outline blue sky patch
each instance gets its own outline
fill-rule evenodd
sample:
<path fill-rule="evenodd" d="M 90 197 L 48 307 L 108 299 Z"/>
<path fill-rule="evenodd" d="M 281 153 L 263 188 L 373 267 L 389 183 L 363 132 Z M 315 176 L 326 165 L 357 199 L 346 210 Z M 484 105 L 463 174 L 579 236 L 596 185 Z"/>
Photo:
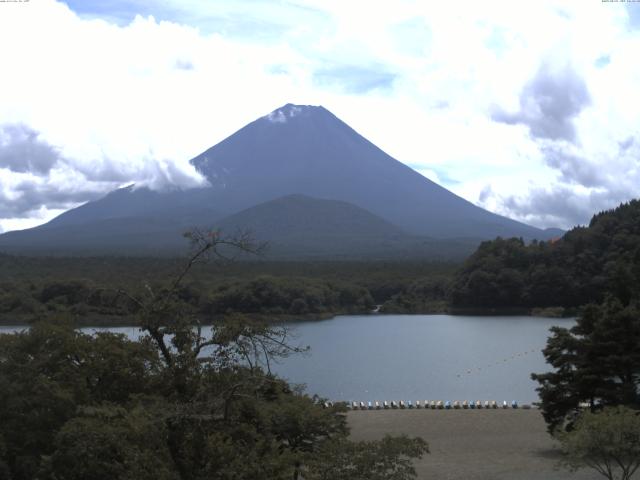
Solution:
<path fill-rule="evenodd" d="M 320 86 L 330 86 L 337 87 L 347 93 L 356 94 L 364 94 L 376 89 L 383 90 L 392 90 L 393 84 L 397 77 L 397 75 L 381 69 L 380 70 L 373 68 L 347 65 L 345 66 L 338 66 L 316 70 L 313 75 L 314 82 Z"/>

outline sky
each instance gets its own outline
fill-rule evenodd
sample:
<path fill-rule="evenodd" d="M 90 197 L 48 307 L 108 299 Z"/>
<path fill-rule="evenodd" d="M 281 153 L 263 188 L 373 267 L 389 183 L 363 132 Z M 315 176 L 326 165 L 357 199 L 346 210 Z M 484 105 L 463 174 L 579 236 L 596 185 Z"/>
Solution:
<path fill-rule="evenodd" d="M 324 106 L 390 155 L 469 201 L 487 209 L 536 226 L 566 228 L 587 223 L 594 213 L 640 196 L 640 8 L 640 3 L 593 0 L 480 1 L 240 0 L 68 0 L 13 0 L 0 2 L 0 220 L 0 232 L 32 227 L 119 187 L 133 183 L 158 189 L 198 187 L 205 183 L 188 161 L 250 122 L 287 103 Z"/>

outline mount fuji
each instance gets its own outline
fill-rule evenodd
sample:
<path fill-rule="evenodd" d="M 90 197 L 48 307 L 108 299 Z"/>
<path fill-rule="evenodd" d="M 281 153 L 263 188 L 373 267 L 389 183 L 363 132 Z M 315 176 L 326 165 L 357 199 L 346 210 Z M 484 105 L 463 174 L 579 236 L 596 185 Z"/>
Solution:
<path fill-rule="evenodd" d="M 0 235 L 0 251 L 13 253 L 68 254 L 173 254 L 186 248 L 181 233 L 193 226 L 220 228 L 225 231 L 243 227 L 251 229 L 260 240 L 268 240 L 276 257 L 417 257 L 462 256 L 473 251 L 478 242 L 498 236 L 546 239 L 559 235 L 556 229 L 542 230 L 487 211 L 456 195 L 391 157 L 323 107 L 288 104 L 256 120 L 191 160 L 192 165 L 208 180 L 209 185 L 202 188 L 162 192 L 131 186 L 114 191 L 102 198 L 68 211 L 39 227 Z M 423 149 L 428 153 L 428 140 Z"/>

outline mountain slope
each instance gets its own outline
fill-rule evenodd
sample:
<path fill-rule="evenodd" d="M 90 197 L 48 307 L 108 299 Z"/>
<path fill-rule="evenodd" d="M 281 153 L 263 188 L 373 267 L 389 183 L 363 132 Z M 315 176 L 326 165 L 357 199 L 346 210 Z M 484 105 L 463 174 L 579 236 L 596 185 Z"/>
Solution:
<path fill-rule="evenodd" d="M 522 236 L 526 238 L 547 238 L 544 231 L 486 211 L 457 196 L 389 156 L 323 107 L 299 106 L 289 104 L 253 122 L 192 160 L 193 165 L 209 180 L 219 196 L 231 208 L 245 208 L 251 205 L 292 193 L 301 193 L 315 197 L 340 200 L 352 203 L 394 223 L 409 232 L 440 238 L 464 237 L 491 238 L 498 236 Z"/>
<path fill-rule="evenodd" d="M 289 104 L 256 120 L 192 160 L 192 164 L 209 180 L 210 186 L 204 188 L 158 192 L 143 188 L 128 187 L 114 191 L 102 198 L 66 212 L 45 225 L 32 229 L 0 235 L 0 249 L 14 252 L 18 251 L 67 253 L 104 251 L 126 253 L 168 251 L 184 244 L 179 233 L 193 226 L 208 227 L 228 216 L 282 197 L 298 194 L 316 198 L 314 202 L 298 200 L 296 204 L 297 234 L 288 236 L 286 243 L 274 238 L 276 243 L 303 253 L 313 239 L 331 232 L 322 230 L 325 221 L 309 222 L 320 199 L 350 203 L 331 209 L 334 236 L 341 230 L 361 249 L 369 236 L 355 228 L 363 218 L 362 210 L 378 218 L 377 225 L 386 222 L 385 230 L 396 229 L 404 245 L 407 238 L 429 237 L 428 243 L 434 248 L 444 248 L 447 243 L 432 239 L 460 239 L 465 244 L 498 236 L 547 239 L 558 234 L 554 230 L 544 231 L 486 211 L 455 195 L 386 154 L 324 108 Z M 268 213 L 272 207 L 264 207 L 226 222 L 240 226 L 241 221 L 252 223 L 267 237 L 271 234 L 265 229 L 272 220 L 260 221 L 259 216 Z M 385 248 L 400 248 L 396 243 Z M 338 247 L 338 241 L 326 243 Z M 415 250 L 402 250 L 408 255 Z"/>

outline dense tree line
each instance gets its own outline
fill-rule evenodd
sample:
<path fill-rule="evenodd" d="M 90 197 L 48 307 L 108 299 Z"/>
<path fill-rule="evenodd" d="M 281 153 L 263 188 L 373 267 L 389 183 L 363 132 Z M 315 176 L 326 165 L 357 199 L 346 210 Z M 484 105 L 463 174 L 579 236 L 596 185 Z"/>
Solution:
<path fill-rule="evenodd" d="M 316 317 L 344 313 L 362 313 L 370 311 L 375 304 L 381 304 L 407 293 L 418 303 L 411 311 L 418 311 L 424 303 L 416 297 L 419 289 L 413 285 L 445 281 L 455 269 L 455 265 L 431 263 L 418 264 L 389 262 L 373 263 L 343 262 L 323 262 L 303 264 L 292 262 L 246 262 L 212 264 L 195 265 L 181 288 L 181 297 L 199 311 L 203 318 L 233 312 L 278 316 Z M 120 290 L 136 291 L 146 288 L 161 288 L 157 281 L 175 274 L 180 265 L 180 259 L 110 258 L 40 258 L 0 256 L 0 321 L 12 323 L 31 321 L 41 315 L 62 312 L 71 313 L 77 322 L 89 324 L 118 322 L 127 323 L 135 309 L 128 299 L 118 294 Z M 385 311 L 407 312 L 406 301 L 393 301 L 385 307 Z"/>
<path fill-rule="evenodd" d="M 217 314 L 236 311 L 247 313 L 278 314 L 289 314 L 294 315 L 314 313 L 353 313 L 370 311 L 374 305 L 373 299 L 367 289 L 356 285 L 334 283 L 301 278 L 287 279 L 268 276 L 262 276 L 255 279 L 230 285 L 222 285 L 208 295 L 204 308 L 207 313 Z"/>
<path fill-rule="evenodd" d="M 201 284 L 190 284 L 180 288 L 179 295 L 205 318 L 215 315 L 237 312 L 270 315 L 294 315 L 355 313 L 370 312 L 375 302 L 366 288 L 356 285 L 303 278 L 281 278 L 269 276 L 261 276 L 251 280 L 230 282 L 208 287 Z M 136 305 L 120 293 L 122 287 L 106 287 L 75 280 L 56 280 L 37 286 L 33 284 L 0 284 L 0 314 L 9 320 L 37 318 L 41 314 L 67 312 L 83 322 L 90 322 L 94 320 L 120 318 L 124 321 L 136 312 Z M 161 288 L 154 282 L 148 288 Z"/>
<path fill-rule="evenodd" d="M 597 214 L 592 219 L 588 227 L 576 227 L 556 241 L 526 244 L 520 239 L 499 239 L 482 243 L 478 249 L 465 263 L 456 275 L 451 287 L 451 304 L 455 307 L 523 307 L 527 308 L 559 306 L 573 308 L 593 302 L 602 302 L 608 294 L 615 296 L 625 303 L 638 294 L 640 287 L 640 201 L 634 200 L 615 209 Z"/>

